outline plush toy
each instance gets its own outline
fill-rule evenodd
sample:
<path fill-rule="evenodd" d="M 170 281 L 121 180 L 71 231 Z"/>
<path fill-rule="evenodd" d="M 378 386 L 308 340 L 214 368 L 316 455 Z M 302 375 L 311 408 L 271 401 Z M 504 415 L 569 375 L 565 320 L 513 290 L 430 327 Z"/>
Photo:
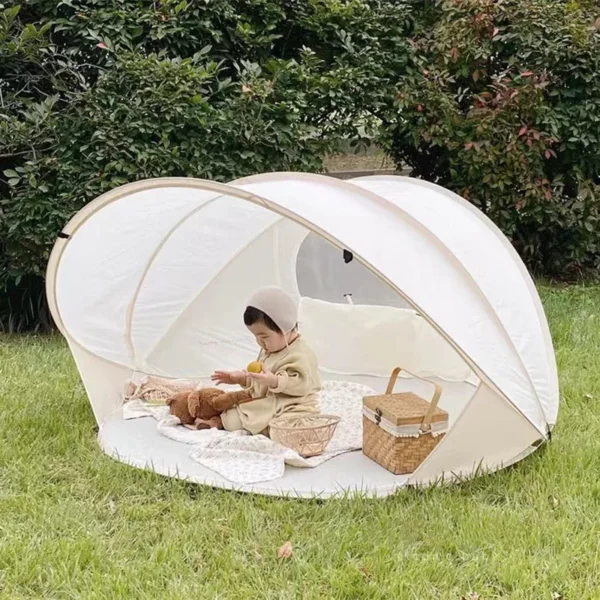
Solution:
<path fill-rule="evenodd" d="M 249 390 L 228 392 L 215 388 L 206 388 L 190 392 L 180 392 L 167 399 L 166 402 L 170 409 L 170 413 L 179 418 L 182 425 L 195 429 L 222 428 L 221 414 L 239 404 L 253 400 Z"/>

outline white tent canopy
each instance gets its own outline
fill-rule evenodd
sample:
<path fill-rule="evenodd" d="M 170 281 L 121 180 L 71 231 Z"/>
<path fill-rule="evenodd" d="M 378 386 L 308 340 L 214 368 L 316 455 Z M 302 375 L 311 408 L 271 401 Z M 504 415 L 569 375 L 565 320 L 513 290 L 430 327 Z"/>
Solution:
<path fill-rule="evenodd" d="M 170 377 L 208 377 L 215 368 L 240 368 L 256 356 L 256 348 L 241 319 L 246 299 L 257 286 L 278 284 L 300 300 L 302 331 L 316 350 L 324 378 L 360 381 L 381 389 L 393 366 L 399 365 L 416 374 L 445 382 L 441 405 L 450 412 L 451 429 L 429 458 L 409 477 L 394 477 L 358 453 L 339 457 L 313 470 L 289 469 L 284 478 L 263 486 L 249 486 L 248 491 L 324 496 L 356 488 L 383 496 L 406 484 L 419 484 L 501 468 L 527 455 L 555 424 L 558 408 L 558 383 L 554 355 L 546 318 L 532 280 L 506 238 L 485 216 L 452 192 L 424 181 L 392 176 L 359 178 L 345 182 L 323 176 L 294 173 L 258 175 L 227 184 L 184 178 L 149 180 L 117 188 L 88 205 L 67 224 L 53 251 L 48 270 L 48 297 L 53 316 L 69 343 L 100 426 L 104 448 L 131 464 L 217 486 L 232 487 L 219 477 L 173 451 L 145 437 L 149 427 L 136 423 L 135 436 L 118 416 L 124 382 L 136 371 Z M 403 380 L 407 388 L 421 385 L 417 381 Z"/>

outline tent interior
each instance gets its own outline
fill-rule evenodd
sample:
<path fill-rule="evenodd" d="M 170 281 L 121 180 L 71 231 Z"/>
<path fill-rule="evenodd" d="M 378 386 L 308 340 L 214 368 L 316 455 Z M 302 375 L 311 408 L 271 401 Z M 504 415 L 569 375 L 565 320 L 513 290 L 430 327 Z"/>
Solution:
<path fill-rule="evenodd" d="M 297 297 L 300 309 L 299 329 L 317 353 L 323 380 L 354 381 L 383 393 L 393 368 L 398 366 L 417 377 L 403 376 L 395 390 L 410 390 L 430 398 L 433 380 L 444 388 L 439 405 L 449 413 L 451 428 L 478 387 L 479 380 L 454 347 L 400 293 L 327 234 L 261 204 L 209 190 L 180 187 L 145 188 L 94 210 L 78 225 L 77 232 L 62 249 L 55 282 L 57 311 L 100 425 L 100 443 L 105 451 L 123 462 L 171 476 L 220 487 L 242 489 L 190 459 L 188 447 L 160 435 L 152 419 L 123 420 L 121 410 L 123 386 L 133 373 L 208 380 L 214 369 L 240 369 L 256 358 L 258 348 L 241 320 L 246 300 L 257 287 L 276 284 Z M 357 451 L 340 455 L 313 469 L 287 467 L 283 478 L 245 488 L 252 492 L 301 496 L 326 496 L 355 491 L 387 496 L 405 483 L 409 476 L 395 476 Z"/>

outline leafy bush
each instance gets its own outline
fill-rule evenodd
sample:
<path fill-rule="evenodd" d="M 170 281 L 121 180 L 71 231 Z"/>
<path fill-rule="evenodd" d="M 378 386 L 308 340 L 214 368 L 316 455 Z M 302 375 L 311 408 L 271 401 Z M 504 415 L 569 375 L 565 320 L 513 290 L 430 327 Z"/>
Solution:
<path fill-rule="evenodd" d="M 376 0 L 222 0 L 218 2 L 112 0 L 31 0 L 19 10 L 18 6 L 0 12 L 0 80 L 5 117 L 0 120 L 0 174 L 0 205 L 3 215 L 0 225 L 0 289 L 8 290 L 0 304 L 0 328 L 39 325 L 41 282 L 49 252 L 62 226 L 83 205 L 109 189 L 129 181 L 162 176 L 196 176 L 225 181 L 248 174 L 273 170 L 320 171 L 324 154 L 344 135 L 353 135 L 359 118 L 386 90 L 373 91 L 393 66 L 396 71 L 409 60 L 405 32 L 410 23 L 401 4 Z"/>
<path fill-rule="evenodd" d="M 597 2 L 553 0 L 442 0 L 422 12 L 412 39 L 413 59 L 409 76 L 399 79 L 396 100 L 382 116 L 384 124 L 381 141 L 398 163 L 409 164 L 415 175 L 442 184 L 463 195 L 489 215 L 511 239 L 530 267 L 541 274 L 565 278 L 596 271 L 600 266 L 600 207 L 599 203 L 600 163 L 600 25 Z"/>

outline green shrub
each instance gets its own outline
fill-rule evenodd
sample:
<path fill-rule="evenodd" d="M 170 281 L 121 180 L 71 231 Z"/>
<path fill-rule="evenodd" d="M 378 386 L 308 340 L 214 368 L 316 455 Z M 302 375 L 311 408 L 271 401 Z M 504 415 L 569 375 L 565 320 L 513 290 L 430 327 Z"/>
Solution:
<path fill-rule="evenodd" d="M 597 2 L 552 0 L 443 0 L 421 12 L 412 40 L 413 58 L 409 76 L 399 79 L 395 103 L 382 115 L 384 123 L 381 141 L 398 163 L 410 165 L 415 175 L 454 189 L 488 214 L 505 231 L 532 270 L 545 275 L 565 278 L 597 272 L 600 265 L 599 189 L 600 149 L 600 23 Z"/>

